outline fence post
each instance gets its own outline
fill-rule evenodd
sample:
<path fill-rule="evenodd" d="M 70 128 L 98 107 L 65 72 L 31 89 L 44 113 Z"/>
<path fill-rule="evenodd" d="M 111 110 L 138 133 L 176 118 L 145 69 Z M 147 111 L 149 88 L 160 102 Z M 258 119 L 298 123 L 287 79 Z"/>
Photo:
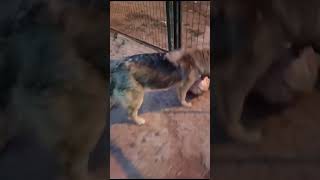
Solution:
<path fill-rule="evenodd" d="M 173 14 L 174 16 L 174 48 L 177 49 L 181 47 L 181 2 L 179 1 L 174 1 L 174 10 L 173 8 L 174 12 Z"/>
<path fill-rule="evenodd" d="M 174 50 L 172 49 L 177 49 L 181 47 L 181 2 L 179 1 L 166 1 L 166 5 L 167 23 L 168 43 L 169 51 Z"/>
<path fill-rule="evenodd" d="M 174 25 L 173 10 L 172 12 L 173 8 L 173 1 L 166 1 L 166 12 L 167 26 L 168 42 L 168 47 L 169 51 L 173 50 L 174 46 Z"/>

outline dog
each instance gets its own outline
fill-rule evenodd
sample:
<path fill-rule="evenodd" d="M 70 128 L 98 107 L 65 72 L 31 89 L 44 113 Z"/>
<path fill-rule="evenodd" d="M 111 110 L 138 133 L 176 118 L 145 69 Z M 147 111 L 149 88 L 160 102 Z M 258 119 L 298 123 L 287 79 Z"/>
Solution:
<path fill-rule="evenodd" d="M 213 32 L 214 50 L 214 70 L 216 85 L 217 119 L 229 137 L 234 140 L 247 143 L 252 143 L 259 142 L 262 137 L 261 130 L 258 128 L 250 130 L 244 127 L 241 121 L 241 117 L 244 103 L 248 94 L 254 87 L 258 79 L 265 75 L 269 68 L 274 64 L 287 59 L 278 58 L 282 54 L 288 53 L 297 56 L 298 52 L 305 47 L 309 46 L 313 48 L 315 52 L 320 53 L 320 16 L 316 13 L 311 12 L 320 12 L 320 2 L 312 0 L 303 1 L 293 0 L 276 0 L 257 2 L 250 0 L 225 0 L 216 2 L 212 22 L 216 28 Z"/>
<path fill-rule="evenodd" d="M 115 62 L 111 62 L 110 67 L 110 110 L 116 104 L 120 104 L 128 110 L 129 117 L 134 120 L 137 124 L 141 125 L 145 123 L 145 121 L 142 117 L 138 116 L 138 111 L 143 102 L 144 94 L 145 89 L 166 89 L 173 86 L 176 86 L 176 91 L 181 104 L 186 107 L 190 107 L 192 106 L 191 102 L 186 102 L 186 95 L 191 86 L 200 78 L 203 76 L 210 76 L 210 49 L 180 49 L 166 53 L 159 53 L 141 54 L 130 56 Z"/>
<path fill-rule="evenodd" d="M 71 180 L 86 180 L 91 179 L 88 172 L 88 163 L 90 154 L 101 136 L 106 123 L 106 69 L 105 40 L 101 37 L 105 31 L 106 12 L 98 7 L 93 7 L 89 2 L 81 1 L 32 1 L 26 6 L 21 6 L 23 12 L 8 19 L 10 26 L 1 26 L 0 57 L 0 92 L 0 152 L 10 148 L 10 142 L 14 141 L 15 137 L 29 137 L 46 149 L 55 157 L 59 168 L 59 178 Z"/>

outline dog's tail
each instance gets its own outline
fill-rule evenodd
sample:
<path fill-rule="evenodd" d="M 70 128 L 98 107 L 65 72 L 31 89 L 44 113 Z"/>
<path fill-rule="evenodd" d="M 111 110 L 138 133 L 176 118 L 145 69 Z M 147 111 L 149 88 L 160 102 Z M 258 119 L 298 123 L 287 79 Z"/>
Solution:
<path fill-rule="evenodd" d="M 210 49 L 202 48 L 204 49 L 190 48 L 181 48 L 183 49 L 178 49 L 167 53 L 165 56 L 171 63 L 178 67 L 181 67 L 182 69 L 189 68 L 192 66 L 197 69 L 202 76 L 203 77 L 209 77 L 210 79 Z"/>
<path fill-rule="evenodd" d="M 185 53 L 185 49 L 176 49 L 178 50 L 174 50 L 169 52 L 165 54 L 165 58 L 166 58 L 173 64 L 177 66 L 178 66 L 178 61 L 182 58 Z"/>

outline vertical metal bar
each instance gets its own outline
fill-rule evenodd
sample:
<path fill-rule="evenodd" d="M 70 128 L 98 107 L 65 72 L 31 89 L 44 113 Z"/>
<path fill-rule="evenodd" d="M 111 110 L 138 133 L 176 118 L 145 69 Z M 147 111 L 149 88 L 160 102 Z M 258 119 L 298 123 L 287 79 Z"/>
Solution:
<path fill-rule="evenodd" d="M 175 1 L 174 4 L 174 34 L 175 32 L 174 37 L 174 48 L 177 49 L 181 47 L 181 2 L 179 1 Z"/>
<path fill-rule="evenodd" d="M 173 27 L 174 31 L 173 29 L 174 35 L 173 33 L 174 41 L 174 49 L 178 48 L 176 47 L 177 45 L 177 38 L 176 40 L 177 34 L 177 25 L 176 27 L 177 23 L 177 12 L 176 1 L 174 1 L 173 4 Z"/>
<path fill-rule="evenodd" d="M 181 48 L 181 23 L 182 25 L 181 16 L 181 2 L 179 1 L 177 1 L 177 10 L 178 14 L 177 15 L 178 19 L 178 23 L 177 26 L 178 30 L 176 31 L 178 31 L 177 38 L 177 48 Z"/>
<path fill-rule="evenodd" d="M 167 25 L 168 41 L 169 51 L 173 50 L 174 44 L 174 40 L 173 33 L 174 35 L 173 22 L 172 10 L 173 8 L 173 2 L 171 1 L 166 1 L 166 9 L 167 21 Z"/>

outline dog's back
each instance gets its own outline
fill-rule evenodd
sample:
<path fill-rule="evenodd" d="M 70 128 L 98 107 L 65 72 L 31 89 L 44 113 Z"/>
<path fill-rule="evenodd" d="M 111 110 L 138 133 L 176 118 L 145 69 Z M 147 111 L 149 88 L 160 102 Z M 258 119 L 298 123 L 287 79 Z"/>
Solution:
<path fill-rule="evenodd" d="M 165 57 L 165 53 L 153 53 L 149 54 L 141 54 L 135 55 L 128 57 L 123 61 L 125 61 L 125 65 L 128 69 L 137 82 L 139 82 L 144 88 L 157 89 L 167 88 L 171 86 L 180 81 L 182 77 L 180 69 L 173 64 Z"/>

